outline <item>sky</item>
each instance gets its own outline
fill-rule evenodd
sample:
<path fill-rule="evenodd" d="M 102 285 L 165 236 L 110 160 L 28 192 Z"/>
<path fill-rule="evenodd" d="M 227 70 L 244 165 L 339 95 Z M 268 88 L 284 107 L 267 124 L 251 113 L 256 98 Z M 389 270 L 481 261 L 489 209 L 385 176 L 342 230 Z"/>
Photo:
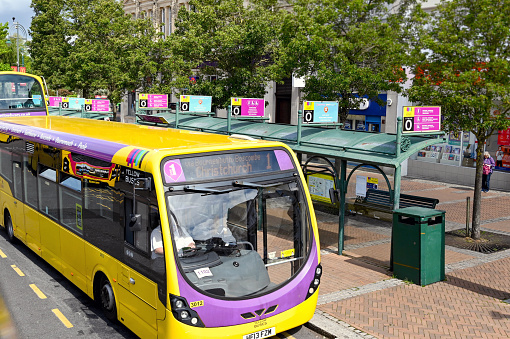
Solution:
<path fill-rule="evenodd" d="M 17 22 L 18 22 L 24 27 L 29 35 L 29 31 L 31 22 L 34 13 L 31 7 L 30 9 L 31 0 L 0 0 L 0 23 L 4 24 L 8 22 L 10 26 L 8 27 L 12 27 L 12 17 L 15 17 Z M 30 35 L 28 38 L 30 39 Z"/>

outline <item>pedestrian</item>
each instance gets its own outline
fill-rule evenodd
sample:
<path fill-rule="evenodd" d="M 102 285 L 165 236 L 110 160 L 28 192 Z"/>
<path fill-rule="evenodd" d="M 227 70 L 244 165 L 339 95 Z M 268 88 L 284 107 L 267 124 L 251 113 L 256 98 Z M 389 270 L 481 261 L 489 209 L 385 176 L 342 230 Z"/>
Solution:
<path fill-rule="evenodd" d="M 491 157 L 490 153 L 486 151 L 484 154 L 483 168 L 482 177 L 482 192 L 488 192 L 490 188 L 490 178 L 492 174 L 495 163 L 494 159 Z"/>
<path fill-rule="evenodd" d="M 499 167 L 503 167 L 503 161 L 502 163 L 504 152 L 503 154 L 502 148 L 503 147 L 499 146 L 497 151 L 496 154 L 496 166 Z"/>

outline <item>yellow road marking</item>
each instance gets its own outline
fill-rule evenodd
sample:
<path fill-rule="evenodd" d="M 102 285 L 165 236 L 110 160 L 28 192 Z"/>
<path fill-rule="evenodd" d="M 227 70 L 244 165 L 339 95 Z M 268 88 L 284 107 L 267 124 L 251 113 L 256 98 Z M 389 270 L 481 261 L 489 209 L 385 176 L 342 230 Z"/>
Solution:
<path fill-rule="evenodd" d="M 296 338 L 286 332 L 282 332 L 278 334 L 279 337 L 285 339 L 296 339 Z"/>
<path fill-rule="evenodd" d="M 72 328 L 73 326 L 68 320 L 61 312 L 61 311 L 57 309 L 53 309 L 52 311 L 67 328 Z"/>
<path fill-rule="evenodd" d="M 16 271 L 18 275 L 22 277 L 26 275 L 15 265 L 11 265 L 12 268 Z"/>
<path fill-rule="evenodd" d="M 40 299 L 45 299 L 47 298 L 41 290 L 34 284 L 31 284 L 29 285 L 36 294 Z"/>
<path fill-rule="evenodd" d="M 3 258 L 7 258 L 7 257 L 1 249 L 0 251 L 0 257 Z"/>

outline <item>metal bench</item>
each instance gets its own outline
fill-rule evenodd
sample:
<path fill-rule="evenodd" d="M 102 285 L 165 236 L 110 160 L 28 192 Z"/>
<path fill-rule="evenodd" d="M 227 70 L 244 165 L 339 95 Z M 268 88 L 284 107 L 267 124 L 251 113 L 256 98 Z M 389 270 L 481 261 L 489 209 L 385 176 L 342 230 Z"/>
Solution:
<path fill-rule="evenodd" d="M 388 191 L 384 191 L 373 189 L 368 189 L 365 197 L 357 197 L 353 205 L 354 211 L 358 212 L 360 210 L 366 213 L 369 210 L 379 211 L 389 213 L 393 213 L 393 203 L 390 199 L 390 194 Z M 405 194 L 400 194 L 400 199 L 399 208 L 412 207 L 422 207 L 434 209 L 439 202 L 438 199 L 424 197 Z"/>

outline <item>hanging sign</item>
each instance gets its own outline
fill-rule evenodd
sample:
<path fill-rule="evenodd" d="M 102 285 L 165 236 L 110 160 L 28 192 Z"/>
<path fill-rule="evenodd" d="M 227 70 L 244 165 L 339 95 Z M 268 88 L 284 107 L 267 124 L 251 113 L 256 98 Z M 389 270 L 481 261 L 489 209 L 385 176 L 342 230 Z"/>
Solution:
<path fill-rule="evenodd" d="M 441 107 L 437 106 L 426 107 L 424 106 L 408 106 L 403 108 L 403 133 L 413 133 L 420 132 L 424 133 L 437 132 L 441 130 Z"/>

